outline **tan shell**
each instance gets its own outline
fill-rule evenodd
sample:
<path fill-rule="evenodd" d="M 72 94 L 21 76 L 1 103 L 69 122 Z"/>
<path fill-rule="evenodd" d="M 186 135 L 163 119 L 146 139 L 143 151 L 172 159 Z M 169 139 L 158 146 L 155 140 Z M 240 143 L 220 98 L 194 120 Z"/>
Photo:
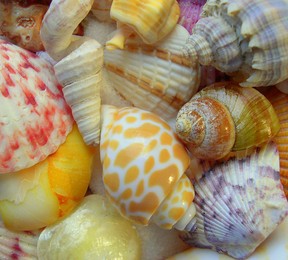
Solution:
<path fill-rule="evenodd" d="M 288 4 L 287 0 L 264 0 L 260 1 L 240 0 L 208 0 L 203 9 L 202 17 L 197 23 L 193 29 L 193 33 L 189 38 L 184 49 L 184 55 L 189 56 L 194 60 L 198 58 L 199 62 L 204 65 L 212 65 L 221 71 L 228 73 L 233 76 L 236 81 L 240 82 L 240 86 L 264 86 L 273 85 L 282 81 L 288 78 L 287 65 L 288 67 L 288 42 L 287 38 L 288 18 L 287 14 L 288 10 Z"/>
<path fill-rule="evenodd" d="M 119 29 L 116 35 L 111 40 L 106 43 L 106 46 L 111 49 L 116 48 L 123 49 L 126 38 L 131 34 L 135 33 L 140 36 L 145 43 L 152 44 L 157 42 L 165 37 L 173 30 L 176 25 L 180 15 L 180 9 L 176 0 L 147 0 L 149 1 L 135 0 L 128 1 L 124 0 L 114 0 L 112 4 L 110 14 L 112 19 L 116 20 Z"/>
<path fill-rule="evenodd" d="M 110 14 L 110 10 L 112 3 L 113 0 L 94 0 L 91 11 L 93 14 L 99 21 L 104 22 L 115 22 L 111 19 Z"/>
<path fill-rule="evenodd" d="M 104 50 L 104 63 L 111 82 L 118 93 L 135 106 L 155 113 L 166 119 L 175 117 L 181 106 L 186 102 L 197 92 L 200 81 L 200 69 L 198 65 L 191 65 L 189 61 L 181 56 L 181 47 L 189 35 L 186 29 L 179 25 L 177 25 L 173 32 L 161 42 L 153 45 L 144 44 L 139 37 L 128 38 L 124 49 Z"/>

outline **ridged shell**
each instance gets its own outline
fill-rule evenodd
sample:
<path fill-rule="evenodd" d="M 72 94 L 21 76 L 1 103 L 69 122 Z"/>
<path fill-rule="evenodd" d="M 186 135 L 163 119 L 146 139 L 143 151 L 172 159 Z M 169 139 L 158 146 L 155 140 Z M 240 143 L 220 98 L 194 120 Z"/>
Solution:
<path fill-rule="evenodd" d="M 127 38 L 124 50 L 104 50 L 104 63 L 111 81 L 116 91 L 133 105 L 142 109 L 153 112 L 161 116 L 165 119 L 175 117 L 181 106 L 186 102 L 197 92 L 200 80 L 200 69 L 198 65 L 192 66 L 188 60 L 181 57 L 181 47 L 189 35 L 187 31 L 182 26 L 178 25 L 175 29 L 169 36 L 159 43 L 151 46 L 143 43 L 139 37 Z"/>
<path fill-rule="evenodd" d="M 107 48 L 113 49 L 118 48 L 122 49 L 126 39 L 129 35 L 135 33 L 142 38 L 143 41 L 148 44 L 153 44 L 159 41 L 169 34 L 175 27 L 179 18 L 180 12 L 179 6 L 176 0 L 145 0 L 147 1 L 137 0 L 128 1 L 124 0 L 114 0 L 112 4 L 110 14 L 112 19 L 117 21 L 118 32 L 113 38 L 106 43 Z"/>
<path fill-rule="evenodd" d="M 273 106 L 279 119 L 280 125 L 280 129 L 277 135 L 273 139 L 276 143 L 278 147 L 280 159 L 280 179 L 283 186 L 286 197 L 288 197 L 288 95 L 281 92 L 274 88 L 264 95 L 266 96 Z"/>
<path fill-rule="evenodd" d="M 174 224 L 175 228 L 184 229 L 196 212 L 193 203 L 194 192 L 190 181 L 184 173 L 188 166 L 190 159 L 184 147 L 179 141 L 169 125 L 158 116 L 150 112 L 137 108 L 127 107 L 119 109 L 113 106 L 106 105 L 102 105 L 102 121 L 100 151 L 100 155 L 103 166 L 103 182 L 107 193 L 118 210 L 126 217 L 138 223 L 146 225 L 151 221 L 162 227 L 170 230 Z"/>
<path fill-rule="evenodd" d="M 287 0 L 265 0 L 259 1 L 241 0 L 208 0 L 203 9 L 202 17 L 195 26 L 192 34 L 189 38 L 185 47 L 184 54 L 191 57 L 194 61 L 198 57 L 200 63 L 206 65 L 212 65 L 221 71 L 226 72 L 232 75 L 236 81 L 241 82 L 240 86 L 264 86 L 273 85 L 287 79 L 288 75 L 287 71 L 288 61 L 288 43 L 286 29 L 288 26 L 288 4 Z"/>
<path fill-rule="evenodd" d="M 265 96 L 255 89 L 251 88 L 243 88 L 231 82 L 220 82 L 207 87 L 203 89 L 193 96 L 179 111 L 176 120 L 176 133 L 187 145 L 192 154 L 198 158 L 210 160 L 220 159 L 224 157 L 231 151 L 243 151 L 264 144 L 276 135 L 280 128 L 279 121 L 274 109 Z"/>
<path fill-rule="evenodd" d="M 37 248 L 38 238 L 41 230 L 30 231 L 24 232 L 14 232 L 9 230 L 4 226 L 2 221 L 0 221 L 0 259 L 5 260 L 11 259 L 15 259 L 24 260 L 24 259 L 35 260 L 37 259 Z"/>
<path fill-rule="evenodd" d="M 195 193 L 195 200 L 197 212 L 195 219 L 195 225 L 191 227 L 191 232 L 183 233 L 182 237 L 189 245 L 197 247 L 210 248 L 221 253 L 225 253 L 237 259 L 245 259 L 272 233 L 288 214 L 288 204 L 279 179 L 279 156 L 275 144 L 271 143 L 243 160 L 231 160 L 224 164 L 220 164 L 204 174 L 203 176 L 194 183 Z"/>
<path fill-rule="evenodd" d="M 72 128 L 73 120 L 68 106 L 65 101 L 61 91 L 61 87 L 55 76 L 53 68 L 49 63 L 34 54 L 8 42 L 0 40 L 0 55 L 1 59 L 0 82 L 0 101 L 1 105 L 0 114 L 0 144 L 0 173 L 6 173 L 23 169 L 31 166 L 44 159 L 49 155 L 57 150 L 60 145 L 65 141 L 66 137 Z"/>
<path fill-rule="evenodd" d="M 57 0 L 52 2 L 43 20 L 41 31 L 41 36 L 46 50 L 50 56 L 58 62 L 54 67 L 59 81 L 63 84 L 63 90 L 65 98 L 72 110 L 74 118 L 85 141 L 88 145 L 93 144 L 98 144 L 100 136 L 100 90 L 102 83 L 103 49 L 97 41 L 86 37 L 78 37 L 72 35 L 74 30 L 87 15 L 92 7 L 93 1 L 89 0 L 76 1 L 74 0 L 63 1 Z"/>

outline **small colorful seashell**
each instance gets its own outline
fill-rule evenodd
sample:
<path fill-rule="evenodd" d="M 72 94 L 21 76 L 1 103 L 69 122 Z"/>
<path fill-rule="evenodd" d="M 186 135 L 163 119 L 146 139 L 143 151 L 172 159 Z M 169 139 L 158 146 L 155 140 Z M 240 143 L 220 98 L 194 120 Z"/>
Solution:
<path fill-rule="evenodd" d="M 113 203 L 122 214 L 128 218 L 138 223 L 146 225 L 150 222 L 154 222 L 159 226 L 170 230 L 173 226 L 178 229 L 184 229 L 188 224 L 190 220 L 194 216 L 195 210 L 193 203 L 194 191 L 190 181 L 184 173 L 189 165 L 190 159 L 184 147 L 179 141 L 169 125 L 158 116 L 150 112 L 136 108 L 128 107 L 119 109 L 113 106 L 102 105 L 102 125 L 101 132 L 100 153 L 101 161 L 103 165 L 103 180 L 106 191 Z"/>
<path fill-rule="evenodd" d="M 0 40 L 0 55 L 1 59 L 0 82 L 0 101 L 1 105 L 0 116 L 0 138 L 1 142 L 0 165 L 0 173 L 5 173 L 17 171 L 34 165 L 56 151 L 65 140 L 72 128 L 73 120 L 70 110 L 64 99 L 59 82 L 57 80 L 53 68 L 49 63 L 35 55 L 35 54 L 3 40 Z"/>
<path fill-rule="evenodd" d="M 176 133 L 187 145 L 192 154 L 200 159 L 215 160 L 223 158 L 231 152 L 244 151 L 264 144 L 273 138 L 278 132 L 280 128 L 279 120 L 276 113 L 268 99 L 258 91 L 252 88 L 243 88 L 231 82 L 219 82 L 205 88 L 200 91 L 191 98 L 179 111 L 176 120 Z"/>
<path fill-rule="evenodd" d="M 275 143 L 269 143 L 268 145 L 256 151 L 250 156 L 242 160 L 232 159 L 225 163 L 217 165 L 194 182 L 195 194 L 195 201 L 197 213 L 195 217 L 195 223 L 189 232 L 183 232 L 181 236 L 183 240 L 191 246 L 212 249 L 218 252 L 227 254 L 237 259 L 244 259 L 251 255 L 254 251 L 276 228 L 284 219 L 288 214 L 288 204 L 279 179 L 279 156 Z"/>

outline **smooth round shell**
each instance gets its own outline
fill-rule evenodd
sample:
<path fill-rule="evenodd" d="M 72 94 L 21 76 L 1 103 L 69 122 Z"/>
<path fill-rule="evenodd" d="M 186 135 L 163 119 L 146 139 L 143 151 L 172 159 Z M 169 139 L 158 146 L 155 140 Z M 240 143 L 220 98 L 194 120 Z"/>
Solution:
<path fill-rule="evenodd" d="M 65 101 L 61 90 L 61 86 L 56 79 L 52 65 L 34 54 L 2 40 L 0 40 L 0 55 L 2 60 L 0 78 L 0 101 L 1 105 L 0 116 L 0 137 L 1 143 L 0 148 L 1 152 L 0 157 L 0 173 L 6 173 L 23 169 L 33 165 L 40 161 L 45 159 L 48 155 L 56 151 L 60 144 L 64 142 L 68 134 L 72 128 L 73 120 L 70 110 Z"/>

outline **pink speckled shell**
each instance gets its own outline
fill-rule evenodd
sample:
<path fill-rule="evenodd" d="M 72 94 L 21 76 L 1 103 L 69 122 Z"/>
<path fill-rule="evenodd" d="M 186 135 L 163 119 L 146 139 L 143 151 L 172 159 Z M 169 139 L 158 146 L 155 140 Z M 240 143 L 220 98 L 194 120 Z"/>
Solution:
<path fill-rule="evenodd" d="M 61 90 L 62 86 L 57 82 L 52 65 L 34 54 L 17 46 L 0 39 L 0 41 L 0 123 L 0 173 L 7 173 L 17 171 L 31 166 L 39 162 L 58 149 L 59 145 L 65 141 L 67 134 L 72 130 L 73 119 L 69 108 L 65 101 Z"/>

